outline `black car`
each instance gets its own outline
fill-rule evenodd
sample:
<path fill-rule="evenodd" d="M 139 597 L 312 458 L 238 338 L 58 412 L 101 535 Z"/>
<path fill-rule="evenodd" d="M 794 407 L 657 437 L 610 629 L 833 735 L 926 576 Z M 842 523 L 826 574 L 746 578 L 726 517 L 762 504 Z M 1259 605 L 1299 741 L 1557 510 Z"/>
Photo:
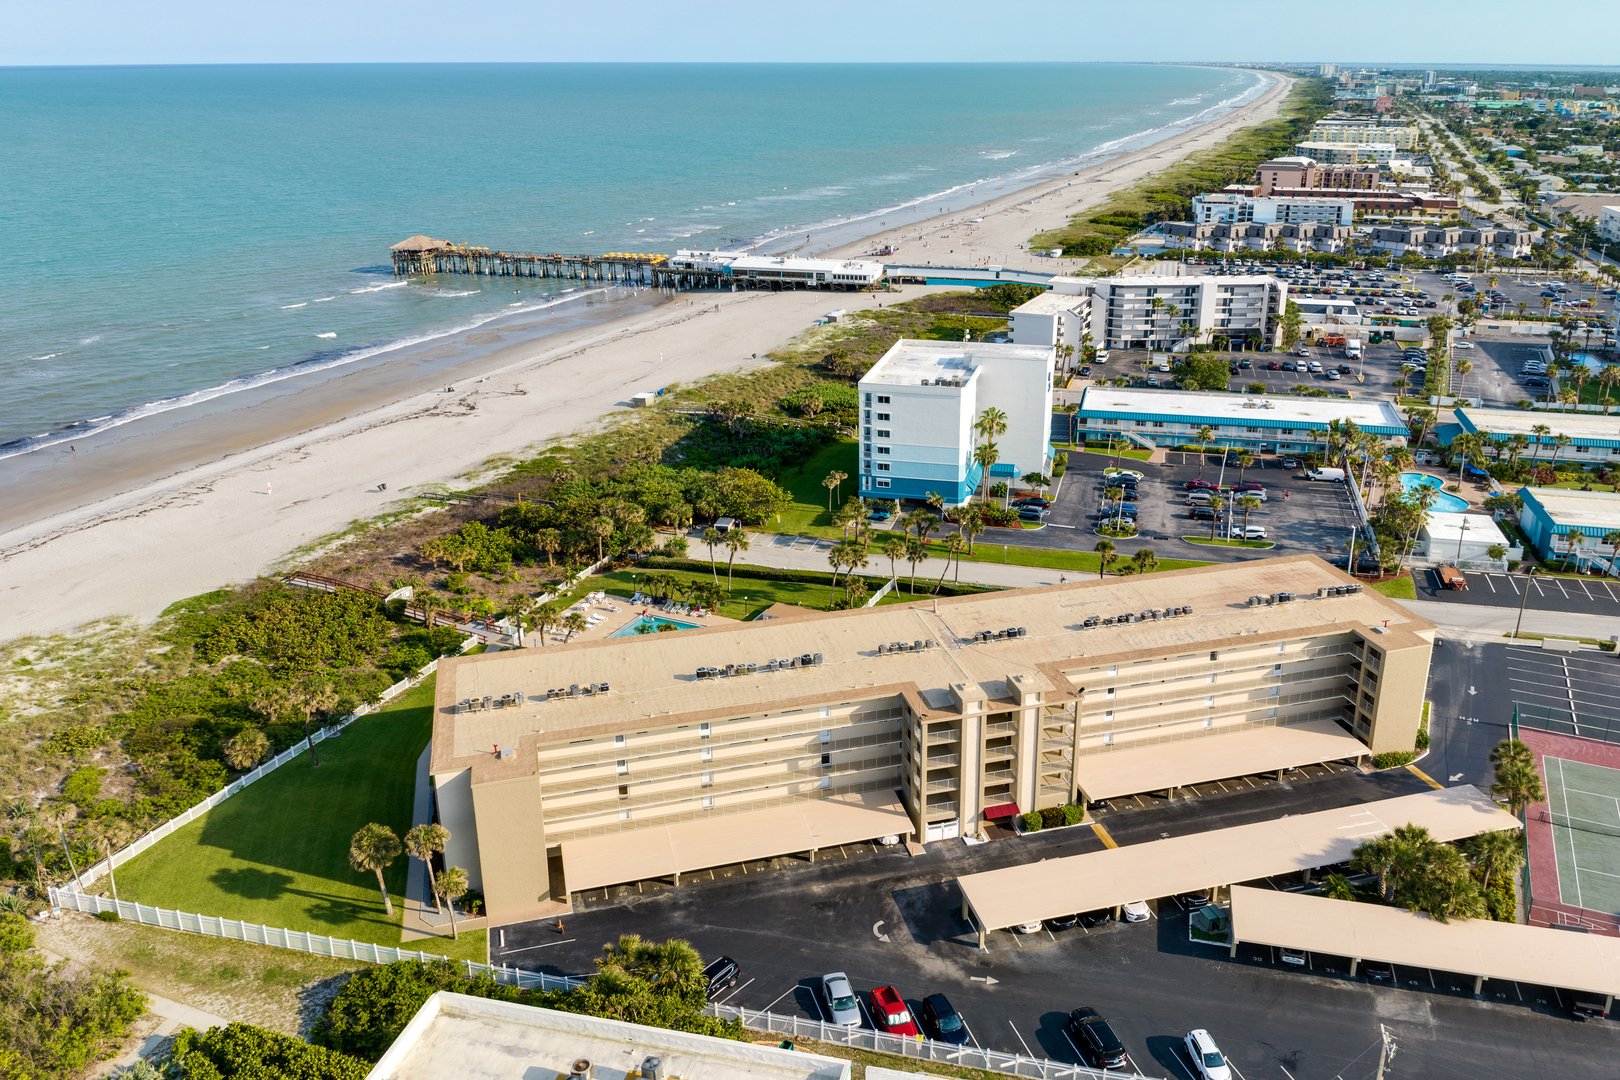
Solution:
<path fill-rule="evenodd" d="M 1336 370 L 1340 375 L 1353 374 L 1353 368 L 1347 364 L 1341 364 L 1337 366 Z"/>
<path fill-rule="evenodd" d="M 1040 497 L 1026 497 L 1013 500 L 1012 505 L 1018 507 L 1032 506 L 1044 509 L 1049 508 L 1052 504 L 1050 500 Z"/>
<path fill-rule="evenodd" d="M 1393 984 L 1395 980 L 1395 973 L 1392 965 L 1388 963 L 1379 961 L 1365 961 L 1361 967 L 1362 974 L 1370 981 L 1381 983 Z"/>
<path fill-rule="evenodd" d="M 921 1001 L 920 1016 L 923 1026 L 931 1039 L 964 1046 L 969 1040 L 969 1032 L 960 1015 L 944 995 L 935 993 L 926 997 Z"/>
<path fill-rule="evenodd" d="M 1123 1044 L 1106 1019 L 1097 1010 L 1090 1008 L 1077 1008 L 1070 1013 L 1065 1029 L 1087 1063 L 1094 1067 L 1108 1069 L 1126 1067 L 1127 1057 Z"/>
<path fill-rule="evenodd" d="M 1077 914 L 1058 917 L 1044 920 L 1044 925 L 1048 930 L 1053 931 L 1072 929 L 1079 924 L 1080 916 Z"/>
<path fill-rule="evenodd" d="M 1540 376 L 1529 376 L 1522 379 L 1524 386 L 1532 388 L 1544 388 L 1549 386 L 1550 382 L 1547 378 Z"/>
<path fill-rule="evenodd" d="M 735 985 L 741 977 L 741 968 L 735 960 L 727 956 L 721 956 L 705 967 L 703 974 L 707 989 L 707 997 L 711 1002 L 721 994 Z"/>
<path fill-rule="evenodd" d="M 1196 520 L 1215 520 L 1216 514 L 1213 508 L 1204 506 L 1195 506 L 1190 509 L 1189 513 L 1190 517 Z"/>
<path fill-rule="evenodd" d="M 1018 508 L 1018 516 L 1022 521 L 1038 522 L 1043 520 L 1049 515 L 1050 511 L 1041 507 L 1031 505 Z"/>

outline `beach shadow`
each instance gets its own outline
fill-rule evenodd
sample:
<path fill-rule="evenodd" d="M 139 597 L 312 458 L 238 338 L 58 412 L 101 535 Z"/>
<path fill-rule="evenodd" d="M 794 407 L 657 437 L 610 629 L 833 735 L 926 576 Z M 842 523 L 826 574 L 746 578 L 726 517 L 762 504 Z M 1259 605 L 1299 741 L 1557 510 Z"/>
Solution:
<path fill-rule="evenodd" d="M 210 875 L 210 881 L 223 891 L 251 900 L 273 900 L 283 896 L 295 879 L 289 874 L 249 867 L 251 868 L 219 868 Z"/>

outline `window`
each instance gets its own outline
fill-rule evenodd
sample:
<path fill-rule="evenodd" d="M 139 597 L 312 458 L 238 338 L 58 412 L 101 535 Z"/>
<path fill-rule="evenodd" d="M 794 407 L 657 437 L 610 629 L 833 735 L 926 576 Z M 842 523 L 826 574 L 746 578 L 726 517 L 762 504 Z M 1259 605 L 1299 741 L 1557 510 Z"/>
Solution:
<path fill-rule="evenodd" d="M 830 717 L 830 711 L 831 707 L 826 705 L 820 707 L 820 718 L 826 718 Z"/>
<path fill-rule="evenodd" d="M 875 452 L 879 455 L 889 455 L 891 452 L 891 448 L 887 446 L 878 446 Z"/>
<path fill-rule="evenodd" d="M 891 420 L 891 414 L 886 412 L 880 412 L 876 414 L 876 419 L 881 422 L 886 422 Z"/>
<path fill-rule="evenodd" d="M 704 796 L 701 801 L 702 808 L 706 810 L 714 808 L 714 800 L 712 796 Z"/>
<path fill-rule="evenodd" d="M 879 489 L 888 489 L 890 486 L 890 481 L 887 479 L 879 479 L 875 481 L 875 487 Z"/>
<path fill-rule="evenodd" d="M 618 795 L 620 799 L 628 799 L 629 795 L 628 785 L 618 785 Z"/>
<path fill-rule="evenodd" d="M 627 759 L 618 759 L 616 762 L 616 771 L 617 775 L 627 775 L 629 771 Z"/>
<path fill-rule="evenodd" d="M 889 396 L 885 395 L 880 395 L 877 399 L 877 404 L 890 404 L 891 400 Z"/>
<path fill-rule="evenodd" d="M 820 756 L 820 761 L 821 767 L 825 769 L 831 767 L 831 754 L 823 752 Z"/>
<path fill-rule="evenodd" d="M 626 744 L 626 736 L 622 734 L 618 734 L 613 737 L 615 748 L 623 748 Z"/>
<path fill-rule="evenodd" d="M 870 392 L 865 394 L 865 404 L 869 405 L 872 404 L 873 396 Z"/>
<path fill-rule="evenodd" d="M 831 777 L 823 776 L 820 781 L 819 787 L 823 790 L 829 789 L 831 786 Z"/>
<path fill-rule="evenodd" d="M 711 733 L 711 724 L 707 722 L 703 722 L 698 724 L 698 730 L 700 738 L 705 739 L 709 738 Z"/>
<path fill-rule="evenodd" d="M 700 786 L 706 788 L 713 786 L 714 773 L 711 771 L 703 771 L 700 776 Z"/>
<path fill-rule="evenodd" d="M 700 748 L 700 761 L 708 762 L 713 760 L 713 747 L 705 745 Z"/>
<path fill-rule="evenodd" d="M 824 746 L 829 744 L 831 739 L 831 734 L 830 729 L 823 729 L 820 731 L 819 738 L 820 744 Z"/>
<path fill-rule="evenodd" d="M 876 467 L 877 471 L 884 472 L 892 471 L 889 463 L 878 463 Z"/>
<path fill-rule="evenodd" d="M 627 821 L 631 820 L 631 811 L 627 808 L 625 809 L 621 809 L 618 813 L 618 820 L 623 821 Z"/>
<path fill-rule="evenodd" d="M 879 429 L 875 432 L 876 438 L 892 438 L 890 429 Z"/>
<path fill-rule="evenodd" d="M 1212 662 L 1216 662 L 1218 659 L 1218 651 L 1211 651 L 1209 655 L 1209 660 Z"/>

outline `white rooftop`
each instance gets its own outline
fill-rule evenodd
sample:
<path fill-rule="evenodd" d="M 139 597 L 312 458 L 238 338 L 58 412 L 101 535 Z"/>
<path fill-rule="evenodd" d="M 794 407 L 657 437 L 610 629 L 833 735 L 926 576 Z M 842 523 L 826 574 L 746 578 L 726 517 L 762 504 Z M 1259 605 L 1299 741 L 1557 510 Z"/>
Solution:
<path fill-rule="evenodd" d="M 858 273 L 869 275 L 881 275 L 885 265 L 878 261 L 862 260 L 813 259 L 809 258 L 765 256 L 743 256 L 732 260 L 733 269 L 782 269 L 800 271 L 810 271 Z"/>
<path fill-rule="evenodd" d="M 1429 537 L 1431 554 L 1445 555 L 1447 544 L 1456 545 L 1461 541 L 1473 546 L 1499 544 L 1508 547 L 1514 546 L 1490 515 L 1479 513 L 1451 513 L 1430 511 L 1424 530 Z"/>
<path fill-rule="evenodd" d="M 573 1064 L 583 1058 L 591 1063 L 593 1080 L 626 1080 L 637 1075 L 645 1058 L 660 1057 L 664 1076 L 685 1080 L 848 1080 L 852 1072 L 848 1061 L 806 1052 L 675 1031 L 440 991 L 431 996 L 368 1075 L 366 1080 L 527 1080 L 568 1076 Z"/>
<path fill-rule="evenodd" d="M 922 379 L 957 378 L 966 380 L 984 363 L 1002 361 L 1021 361 L 1050 364 L 1054 356 L 1053 347 L 1004 343 L 967 342 L 947 342 L 901 339 L 861 379 L 861 384 L 918 385 Z"/>
<path fill-rule="evenodd" d="M 1022 314 L 1044 315 L 1073 312 L 1087 303 L 1087 299 L 1079 295 L 1058 293 L 1048 291 L 1037 295 L 1011 311 L 1014 316 Z"/>
<path fill-rule="evenodd" d="M 1110 414 L 1151 414 L 1200 418 L 1215 417 L 1236 422 L 1253 418 L 1271 421 L 1296 421 L 1302 424 L 1325 424 L 1330 420 L 1354 420 L 1360 427 L 1395 427 L 1405 431 L 1407 426 L 1398 409 L 1391 402 L 1369 399 L 1309 398 L 1295 395 L 1258 395 L 1225 393 L 1216 391 L 1186 391 L 1107 388 L 1090 386 L 1083 393 L 1080 409 L 1082 415 L 1104 417 Z"/>
<path fill-rule="evenodd" d="M 1575 490 L 1540 487 L 1525 488 L 1556 523 L 1561 525 L 1606 531 L 1620 527 L 1620 493 Z"/>
<path fill-rule="evenodd" d="M 1605 415 L 1597 413 L 1553 413 L 1529 410 L 1459 407 L 1454 412 L 1459 416 L 1465 416 L 1478 429 L 1501 435 L 1523 434 L 1534 438 L 1533 426 L 1545 423 L 1551 430 L 1551 438 L 1563 433 L 1573 438 L 1596 438 L 1620 440 L 1620 415 Z"/>

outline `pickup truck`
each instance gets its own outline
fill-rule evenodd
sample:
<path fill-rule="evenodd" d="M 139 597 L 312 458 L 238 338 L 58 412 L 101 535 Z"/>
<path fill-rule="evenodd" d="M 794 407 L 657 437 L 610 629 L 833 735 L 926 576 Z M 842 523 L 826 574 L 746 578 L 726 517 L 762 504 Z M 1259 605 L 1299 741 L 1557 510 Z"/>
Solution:
<path fill-rule="evenodd" d="M 1444 565 L 1436 568 L 1436 575 L 1442 588 L 1450 590 L 1466 591 L 1468 587 L 1467 579 L 1460 570 L 1454 566 Z"/>
<path fill-rule="evenodd" d="M 877 1028 L 890 1034 L 910 1038 L 921 1038 L 920 1031 L 899 991 L 892 984 L 875 988 L 870 992 L 869 1001 L 872 1018 Z"/>

